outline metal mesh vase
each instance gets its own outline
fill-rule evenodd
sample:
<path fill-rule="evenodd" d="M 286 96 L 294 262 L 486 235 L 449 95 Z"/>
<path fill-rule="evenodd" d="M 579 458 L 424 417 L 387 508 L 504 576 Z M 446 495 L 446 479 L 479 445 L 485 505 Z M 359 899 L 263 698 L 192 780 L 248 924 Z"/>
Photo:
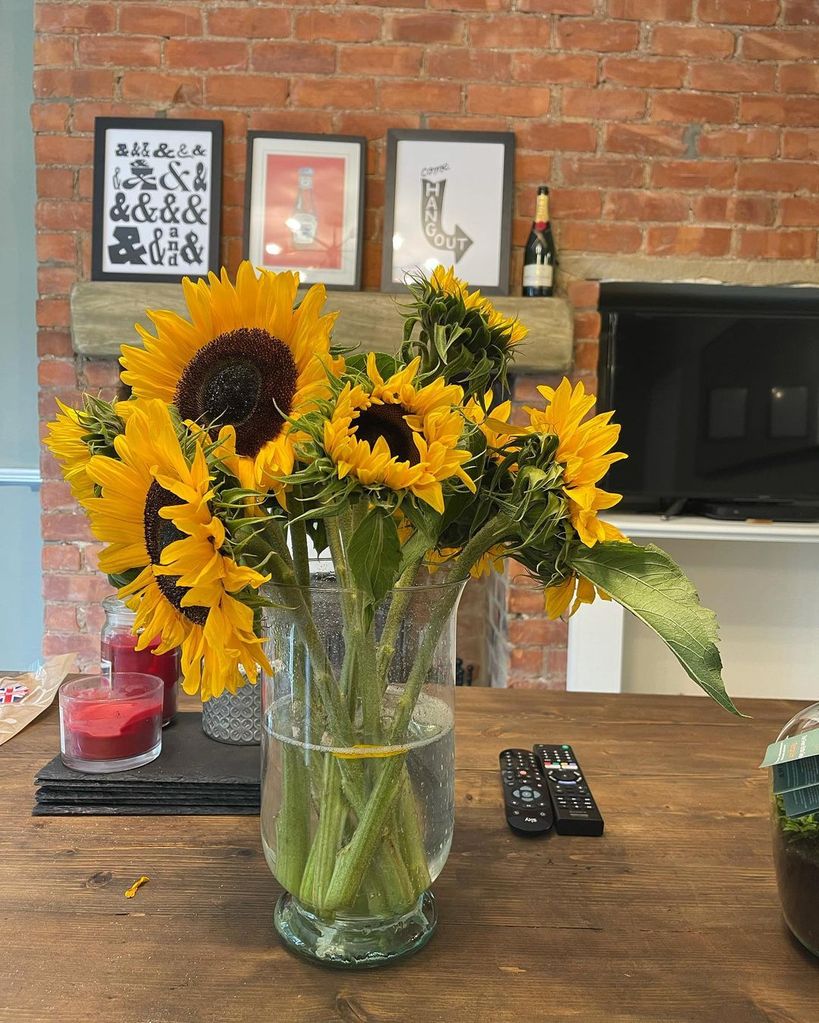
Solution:
<path fill-rule="evenodd" d="M 259 745 L 261 741 L 261 685 L 246 684 L 233 694 L 226 691 L 221 696 L 212 698 L 202 705 L 202 729 L 209 738 L 225 743 L 237 745 Z"/>

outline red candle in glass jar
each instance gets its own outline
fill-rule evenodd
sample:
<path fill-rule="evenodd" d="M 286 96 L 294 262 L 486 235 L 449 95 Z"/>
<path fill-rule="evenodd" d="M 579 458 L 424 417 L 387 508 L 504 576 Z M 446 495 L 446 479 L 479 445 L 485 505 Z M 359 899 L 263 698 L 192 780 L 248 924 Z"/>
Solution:
<path fill-rule="evenodd" d="M 161 642 L 158 636 L 142 650 L 137 651 L 136 647 L 140 637 L 136 636 L 132 632 L 136 616 L 124 603 L 115 596 L 110 596 L 103 601 L 106 618 L 101 637 L 101 672 L 105 675 L 127 672 L 145 673 L 161 678 L 164 684 L 163 726 L 171 722 L 177 712 L 177 687 L 181 676 L 180 653 L 178 648 L 158 655 L 154 652 Z"/>
<path fill-rule="evenodd" d="M 157 757 L 161 749 L 161 731 L 164 689 L 164 681 L 154 676 L 132 672 L 105 676 L 84 676 L 64 684 L 60 689 L 59 700 L 61 739 L 61 758 L 68 767 L 85 772 L 96 773 L 125 770 L 148 763 Z"/>

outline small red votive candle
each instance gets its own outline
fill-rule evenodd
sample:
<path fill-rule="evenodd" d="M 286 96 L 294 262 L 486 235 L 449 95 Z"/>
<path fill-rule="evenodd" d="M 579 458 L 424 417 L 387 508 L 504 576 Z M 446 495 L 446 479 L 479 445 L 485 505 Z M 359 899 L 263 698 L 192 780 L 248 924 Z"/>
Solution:
<path fill-rule="evenodd" d="M 146 674 L 126 672 L 103 676 L 83 676 L 65 683 L 59 690 L 61 746 L 61 759 L 67 767 L 87 773 L 103 773 L 127 770 L 149 763 L 160 754 L 164 687 L 162 679 Z"/>
<path fill-rule="evenodd" d="M 102 602 L 106 618 L 101 637 L 101 671 L 106 675 L 130 672 L 153 675 L 163 679 L 164 688 L 163 726 L 172 722 L 177 710 L 178 685 L 181 675 L 180 652 L 178 648 L 159 654 L 154 653 L 161 640 L 158 636 L 142 650 L 135 650 L 140 638 L 132 632 L 137 615 L 115 596 L 109 596 Z"/>

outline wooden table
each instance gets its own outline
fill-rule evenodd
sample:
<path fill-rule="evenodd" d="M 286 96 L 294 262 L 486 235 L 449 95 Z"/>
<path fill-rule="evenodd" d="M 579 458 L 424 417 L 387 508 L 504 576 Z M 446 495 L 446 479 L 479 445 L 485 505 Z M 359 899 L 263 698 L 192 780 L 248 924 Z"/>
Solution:
<path fill-rule="evenodd" d="M 453 851 L 437 885 L 440 928 L 427 948 L 395 968 L 352 974 L 314 967 L 283 951 L 272 926 L 272 909 L 279 890 L 262 857 L 256 818 L 32 818 L 33 774 L 58 748 L 54 709 L 3 747 L 0 850 L 0 1020 L 10 1023 L 301 1023 L 496 1023 L 506 1020 L 604 1023 L 818 1023 L 819 965 L 790 938 L 781 921 L 771 862 L 765 773 L 756 769 L 766 745 L 797 707 L 784 701 L 741 701 L 754 720 L 737 721 L 704 699 L 472 689 L 457 692 L 457 823 Z M 502 818 L 496 761 L 500 749 L 544 740 L 573 742 L 607 820 L 604 838 L 519 838 L 507 829 Z M 131 901 L 123 891 L 143 872 L 152 879 Z"/>

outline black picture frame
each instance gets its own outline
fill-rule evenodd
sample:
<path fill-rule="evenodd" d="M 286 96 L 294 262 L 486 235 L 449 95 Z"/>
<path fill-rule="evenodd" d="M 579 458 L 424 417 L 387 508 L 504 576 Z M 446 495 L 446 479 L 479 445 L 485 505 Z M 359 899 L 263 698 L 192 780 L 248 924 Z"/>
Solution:
<path fill-rule="evenodd" d="M 250 131 L 247 135 L 243 244 L 243 256 L 256 266 L 277 271 L 288 270 L 299 272 L 303 284 L 323 283 L 328 290 L 361 291 L 364 233 L 366 162 L 366 137 L 350 135 L 268 131 Z M 298 162 L 319 158 L 344 159 L 344 174 L 341 234 L 340 250 L 341 268 L 330 268 L 310 265 L 300 252 L 281 246 L 276 254 L 267 253 L 264 237 L 265 218 L 270 215 L 270 207 L 261 194 L 266 187 L 268 168 L 260 166 L 265 156 L 278 157 L 295 167 Z M 302 177 L 298 170 L 297 191 L 301 191 Z M 312 241 L 301 249 L 306 253 L 312 246 Z M 290 230 L 294 246 L 297 233 Z M 318 226 L 313 223 L 313 240 Z"/>
<path fill-rule="evenodd" d="M 175 283 L 187 276 L 196 279 L 220 268 L 220 231 L 222 186 L 223 122 L 218 120 L 111 117 L 95 118 L 91 280 L 160 283 Z M 131 216 L 118 218 L 117 226 L 139 229 L 139 244 L 152 267 L 154 257 L 164 248 L 167 270 L 140 270 L 138 263 L 131 264 L 135 269 L 112 269 L 111 249 L 106 250 L 108 227 L 114 222 L 110 216 L 120 190 L 109 180 L 110 162 L 133 157 L 155 172 L 149 177 L 141 166 L 133 181 L 152 182 L 147 189 L 138 184 L 128 186 L 123 182 L 122 196 L 137 200 L 132 204 L 125 199 L 119 205 L 131 214 L 142 204 L 145 217 L 155 214 L 154 220 L 133 221 Z M 109 132 L 144 133 L 136 151 L 114 155 L 109 152 Z M 189 198 L 206 196 L 206 204 L 197 204 L 196 209 L 175 210 L 163 205 L 168 195 L 183 194 L 188 188 Z M 204 179 L 196 151 L 186 152 L 189 145 L 195 150 L 203 135 L 210 135 L 209 168 Z M 208 241 L 198 262 L 185 264 L 182 251 L 187 244 L 194 247 L 187 250 L 192 256 L 205 237 Z M 177 239 L 170 237 L 173 227 L 195 234 L 195 241 L 182 235 Z M 171 221 L 174 211 L 181 217 L 191 212 L 192 222 Z M 201 239 L 196 229 L 203 214 L 207 217 Z M 155 144 L 145 141 L 158 133 L 168 136 Z M 157 155 L 163 142 L 169 155 Z M 187 148 L 182 156 L 183 163 L 177 158 L 182 145 Z M 198 191 L 193 187 L 198 175 L 202 185 Z M 114 195 L 114 205 L 107 206 L 112 191 Z M 188 135 L 188 143 L 174 137 Z M 162 221 L 163 210 L 167 210 L 167 219 Z M 169 187 L 160 184 L 164 177 Z M 158 246 L 152 254 L 151 244 Z M 176 240 L 177 250 L 171 247 Z"/>
<path fill-rule="evenodd" d="M 423 234 L 429 226 L 430 213 L 423 201 L 422 188 L 443 181 L 439 201 L 435 201 L 440 236 L 454 248 L 439 248 L 428 244 L 429 256 L 425 261 L 408 261 L 404 273 L 410 272 L 410 267 L 426 265 L 436 260 L 445 266 L 454 262 L 456 272 L 465 277 L 471 285 L 490 295 L 509 295 L 515 138 L 512 132 L 448 131 L 404 129 L 390 129 L 387 134 L 387 158 L 381 277 L 381 290 L 385 292 L 401 292 L 405 290 L 404 280 L 396 280 L 396 242 L 401 236 L 401 245 L 406 239 L 414 252 L 421 252 L 425 243 Z M 497 146 L 502 160 L 501 170 L 491 161 L 472 161 L 460 171 L 466 189 L 480 188 L 478 177 L 482 170 L 495 186 L 495 196 L 480 197 L 476 203 L 476 217 L 491 211 L 491 222 L 487 227 L 487 234 L 494 237 L 493 247 L 496 251 L 496 258 L 489 253 L 479 262 L 473 258 L 469 262 L 485 271 L 473 273 L 459 267 L 452 255 L 468 241 L 464 256 L 473 243 L 467 229 L 452 221 L 451 232 L 442 227 L 447 215 L 442 212 L 444 188 L 451 178 L 439 178 L 438 182 L 431 182 L 423 177 L 424 170 L 443 174 L 445 168 L 452 171 L 447 158 L 423 169 L 417 191 L 414 176 L 406 191 L 416 193 L 405 198 L 400 194 L 401 186 L 397 182 L 401 146 L 414 143 L 435 143 L 442 152 L 452 152 L 452 146 Z M 397 224 L 409 224 L 417 214 L 419 218 L 408 239 L 397 233 Z M 497 273 L 486 268 L 497 265 Z M 499 211 L 491 204 L 497 200 Z M 490 152 L 484 148 L 483 156 Z"/>

